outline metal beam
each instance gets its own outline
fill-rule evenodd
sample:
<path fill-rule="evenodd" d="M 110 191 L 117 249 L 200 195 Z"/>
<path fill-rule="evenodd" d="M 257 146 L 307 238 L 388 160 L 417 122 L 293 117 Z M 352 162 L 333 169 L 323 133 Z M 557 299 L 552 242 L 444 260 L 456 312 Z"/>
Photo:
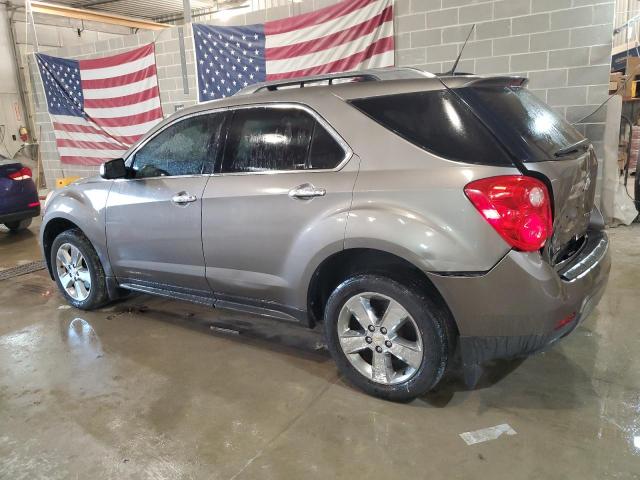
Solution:
<path fill-rule="evenodd" d="M 129 17 L 103 12 L 80 9 L 61 5 L 56 5 L 38 1 L 31 2 L 33 12 L 78 19 L 86 20 L 135 28 L 151 30 L 160 30 L 170 28 L 170 25 L 158 23 L 147 20 Z"/>

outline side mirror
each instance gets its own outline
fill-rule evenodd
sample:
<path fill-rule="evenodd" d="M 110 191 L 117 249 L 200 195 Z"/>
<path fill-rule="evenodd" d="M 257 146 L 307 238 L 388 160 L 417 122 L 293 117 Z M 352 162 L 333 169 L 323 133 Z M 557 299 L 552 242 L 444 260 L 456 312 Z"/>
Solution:
<path fill-rule="evenodd" d="M 110 180 L 111 179 L 125 178 L 127 174 L 127 171 L 124 160 L 121 158 L 108 161 L 104 163 L 100 166 L 100 175 L 102 178 Z"/>

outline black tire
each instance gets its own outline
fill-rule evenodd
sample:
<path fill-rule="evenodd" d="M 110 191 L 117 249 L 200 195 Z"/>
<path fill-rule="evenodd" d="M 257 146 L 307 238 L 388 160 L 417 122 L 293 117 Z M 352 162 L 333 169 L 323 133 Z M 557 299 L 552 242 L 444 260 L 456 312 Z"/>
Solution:
<path fill-rule="evenodd" d="M 324 322 L 328 348 L 340 371 L 347 380 L 367 393 L 386 400 L 406 402 L 426 393 L 435 387 L 444 374 L 451 354 L 453 334 L 448 327 L 447 318 L 448 312 L 428 297 L 417 284 L 405 284 L 379 274 L 360 274 L 351 277 L 341 283 L 330 296 L 325 309 Z M 411 316 L 415 322 L 422 340 L 422 360 L 420 365 L 412 376 L 401 383 L 387 384 L 375 382 L 358 371 L 347 358 L 340 344 L 338 336 L 338 319 L 341 309 L 349 299 L 358 294 L 366 292 L 372 292 L 386 296 L 398 302 Z"/>
<path fill-rule="evenodd" d="M 17 232 L 22 231 L 26 229 L 30 226 L 32 222 L 32 218 L 26 218 L 28 219 L 18 220 L 20 221 L 9 222 L 5 223 L 5 226 L 12 232 Z"/>
<path fill-rule="evenodd" d="M 104 271 L 98 256 L 90 242 L 78 228 L 61 232 L 55 239 L 52 244 L 50 258 L 52 269 L 56 283 L 59 289 L 69 304 L 79 309 L 86 310 L 94 310 L 106 304 L 109 299 L 106 284 Z M 89 290 L 89 294 L 86 299 L 80 301 L 73 298 L 62 286 L 56 266 L 56 257 L 59 247 L 66 243 L 71 244 L 77 248 L 84 258 L 91 280 L 91 286 Z"/>

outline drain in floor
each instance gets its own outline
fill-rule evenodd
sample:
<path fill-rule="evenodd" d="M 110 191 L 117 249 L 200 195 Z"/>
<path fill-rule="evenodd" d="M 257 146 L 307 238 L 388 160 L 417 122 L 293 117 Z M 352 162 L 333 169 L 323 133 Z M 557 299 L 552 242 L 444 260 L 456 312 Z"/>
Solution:
<path fill-rule="evenodd" d="M 0 271 L 0 281 L 10 279 L 19 276 L 38 271 L 47 267 L 44 261 L 35 261 Z"/>

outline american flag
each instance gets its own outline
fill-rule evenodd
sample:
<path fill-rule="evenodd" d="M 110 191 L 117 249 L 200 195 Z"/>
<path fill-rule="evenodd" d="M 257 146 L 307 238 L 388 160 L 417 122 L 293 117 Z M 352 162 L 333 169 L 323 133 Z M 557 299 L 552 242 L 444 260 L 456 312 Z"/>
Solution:
<path fill-rule="evenodd" d="M 56 139 L 56 143 L 62 164 L 97 165 L 107 160 L 119 157 L 148 130 L 163 118 L 157 80 L 154 45 L 150 44 L 134 50 L 113 56 L 88 60 L 72 60 L 41 54 L 36 55 Z"/>
<path fill-rule="evenodd" d="M 199 100 L 204 101 L 226 97 L 253 83 L 367 68 L 392 66 L 394 62 L 393 11 L 392 0 L 346 0 L 335 5 L 313 12 L 281 20 L 246 26 L 224 27 L 199 24 L 193 24 L 199 95 Z"/>

